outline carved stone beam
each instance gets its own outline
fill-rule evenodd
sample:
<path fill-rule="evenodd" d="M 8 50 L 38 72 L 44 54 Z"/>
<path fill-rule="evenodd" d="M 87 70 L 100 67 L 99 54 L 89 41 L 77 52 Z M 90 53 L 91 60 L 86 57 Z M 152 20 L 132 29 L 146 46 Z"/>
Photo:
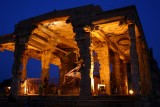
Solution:
<path fill-rule="evenodd" d="M 32 49 L 40 51 L 43 51 L 43 47 L 39 45 L 36 45 L 34 41 L 30 41 L 26 44 L 28 44 L 28 49 Z"/>
<path fill-rule="evenodd" d="M 99 17 L 99 19 L 93 22 L 92 23 L 92 24 L 97 25 L 107 23 L 118 21 L 123 21 L 124 20 L 124 16 L 118 16 L 114 17 L 105 19 L 107 18 L 105 17 L 101 18 L 103 17 Z M 98 18 L 98 17 L 97 16 L 97 18 Z"/>
<path fill-rule="evenodd" d="M 54 33 L 55 32 L 42 25 L 38 25 L 38 29 L 42 31 L 51 37 L 52 37 L 57 40 L 58 43 L 61 43 L 73 48 L 77 48 L 77 47 L 76 43 L 72 43 L 75 42 L 67 39 L 65 39 L 65 38 L 58 35 Z"/>
<path fill-rule="evenodd" d="M 5 50 L 14 51 L 15 47 L 15 43 L 11 42 L 9 43 L 5 43 L 0 45 L 0 51 L 4 52 L 3 51 Z"/>
<path fill-rule="evenodd" d="M 39 60 L 41 60 L 41 55 L 40 51 L 32 50 L 28 50 L 24 52 L 26 53 L 25 54 L 32 58 Z M 60 66 L 60 62 L 61 64 L 60 60 L 61 59 L 57 56 L 53 54 L 51 60 L 51 62 L 50 63 L 58 66 L 59 68 Z"/>
<path fill-rule="evenodd" d="M 40 36 L 36 34 L 32 34 L 30 40 L 34 40 L 39 42 L 45 45 L 49 45 L 48 40 L 44 38 L 44 39 Z"/>
<path fill-rule="evenodd" d="M 37 28 L 36 29 L 35 28 L 33 32 L 32 30 L 32 34 L 36 34 L 41 36 L 42 37 L 46 39 L 51 37 Z"/>
<path fill-rule="evenodd" d="M 68 52 L 56 47 L 55 48 L 55 49 L 66 54 L 68 54 Z"/>
<path fill-rule="evenodd" d="M 25 54 L 32 58 L 39 60 L 41 60 L 41 58 L 40 51 L 38 51 L 31 49 L 32 50 L 29 49 L 25 51 Z"/>
<path fill-rule="evenodd" d="M 32 34 L 30 40 L 28 44 L 32 45 L 30 44 L 32 44 L 33 47 L 37 47 L 41 50 L 47 50 L 47 48 L 52 48 L 56 46 L 57 44 L 58 43 L 54 40 L 52 38 L 52 41 L 50 37 L 50 40 L 47 40 L 47 39 L 40 36 L 36 34 Z"/>
<path fill-rule="evenodd" d="M 64 53 L 66 54 L 69 53 L 61 49 L 56 47 L 57 44 L 55 40 L 51 41 L 50 40 L 51 44 L 46 40 L 46 41 L 40 38 L 39 38 L 37 34 L 35 34 L 37 35 L 33 34 L 31 39 L 30 40 L 29 44 L 30 43 L 34 41 L 40 42 L 40 44 L 44 44 L 45 46 L 54 45 L 53 46 L 56 50 L 60 50 L 59 51 Z M 38 43 L 36 46 L 37 48 Z M 54 43 L 55 44 L 53 44 L 53 43 Z M 34 46 L 33 45 L 33 47 L 34 47 Z"/>
<path fill-rule="evenodd" d="M 128 59 L 124 53 L 123 52 L 122 53 L 120 49 L 119 51 L 119 48 L 106 36 L 102 30 L 98 30 L 100 31 L 95 31 L 106 41 L 107 41 L 112 48 L 119 53 L 121 59 Z"/>
<path fill-rule="evenodd" d="M 50 63 L 58 66 L 60 70 L 61 66 L 61 62 L 60 58 L 53 54 L 52 59 L 51 57 L 51 62 Z"/>

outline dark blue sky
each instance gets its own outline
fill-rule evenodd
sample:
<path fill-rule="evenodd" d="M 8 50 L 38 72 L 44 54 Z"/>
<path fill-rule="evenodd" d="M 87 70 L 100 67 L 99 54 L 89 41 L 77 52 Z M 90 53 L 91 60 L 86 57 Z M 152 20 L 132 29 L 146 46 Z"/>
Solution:
<path fill-rule="evenodd" d="M 160 0 L 0 0 L 0 35 L 11 33 L 14 31 L 14 25 L 20 21 L 31 17 L 46 13 L 47 12 L 53 11 L 54 9 L 59 10 L 90 4 L 100 5 L 104 11 L 123 7 L 131 5 L 136 5 L 137 9 L 142 25 L 146 38 L 148 45 L 153 48 L 154 56 L 157 60 L 160 66 L 160 28 L 159 30 L 160 22 L 160 13 L 159 15 L 160 7 Z M 4 51 L 6 52 L 0 52 L 0 81 L 7 79 L 11 77 L 11 72 L 13 60 L 13 53 L 8 51 Z M 30 59 L 28 65 L 27 64 L 28 70 L 28 77 L 40 77 L 41 66 L 40 61 L 34 60 L 35 59 Z M 50 71 L 52 75 L 50 76 L 53 77 L 58 77 L 57 69 L 56 67 L 56 71 L 54 66 L 52 66 Z"/>

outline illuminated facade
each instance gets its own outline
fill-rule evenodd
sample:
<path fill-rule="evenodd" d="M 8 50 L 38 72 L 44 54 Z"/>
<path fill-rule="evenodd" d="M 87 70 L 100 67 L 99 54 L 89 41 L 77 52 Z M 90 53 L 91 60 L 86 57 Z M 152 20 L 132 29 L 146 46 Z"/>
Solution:
<path fill-rule="evenodd" d="M 99 6 L 87 5 L 89 6 L 84 6 L 65 10 L 55 11 L 42 15 L 21 21 L 16 25 L 14 33 L 7 35 L 1 36 L 0 41 L 1 49 L 5 50 L 9 50 L 14 52 L 14 60 L 12 72 L 12 78 L 11 93 L 15 95 L 20 94 L 20 89 L 21 85 L 20 83 L 26 81 L 26 75 L 27 71 L 26 66 L 29 58 L 34 58 L 41 61 L 42 68 L 41 75 L 41 84 L 44 86 L 48 84 L 49 78 L 49 73 L 50 63 L 58 66 L 60 70 L 60 84 L 59 82 L 60 91 L 62 91 L 64 87 L 67 78 L 76 77 L 80 83 L 75 93 L 78 92 L 78 95 L 83 96 L 88 96 L 101 94 L 114 95 L 112 94 L 124 95 L 128 95 L 130 91 L 130 93 L 136 95 L 150 95 L 152 91 L 150 72 L 149 57 L 149 51 L 140 22 L 138 17 L 137 12 L 134 6 L 108 11 L 103 11 Z M 24 85 L 24 95 L 27 91 Z M 99 72 L 96 74 L 95 70 Z"/>

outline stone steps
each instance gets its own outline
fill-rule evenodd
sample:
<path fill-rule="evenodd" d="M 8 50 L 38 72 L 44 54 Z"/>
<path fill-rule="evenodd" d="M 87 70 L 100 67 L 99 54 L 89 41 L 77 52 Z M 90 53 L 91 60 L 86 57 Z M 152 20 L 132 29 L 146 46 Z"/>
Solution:
<path fill-rule="evenodd" d="M 148 97 L 132 96 L 96 96 L 88 97 L 70 96 L 31 96 L 30 101 L 29 100 L 31 107 L 107 107 L 105 106 L 112 107 L 153 107 L 150 105 L 152 105 L 150 100 Z M 17 97 L 17 102 L 15 103 L 9 103 L 7 97 L 0 98 L 0 107 L 24 107 L 24 105 L 27 101 L 28 96 L 19 96 L 21 97 Z M 154 106 L 157 107 L 159 106 Z"/>

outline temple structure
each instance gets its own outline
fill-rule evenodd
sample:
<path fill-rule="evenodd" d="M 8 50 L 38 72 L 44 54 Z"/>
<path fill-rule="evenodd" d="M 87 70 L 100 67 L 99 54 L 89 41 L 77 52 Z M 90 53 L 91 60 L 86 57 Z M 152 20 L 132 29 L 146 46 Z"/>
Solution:
<path fill-rule="evenodd" d="M 8 50 L 14 52 L 14 61 L 12 71 L 12 78 L 11 93 L 14 95 L 20 95 L 21 84 L 26 80 L 27 68 L 26 69 L 27 62 L 29 58 L 34 58 L 41 61 L 41 83 L 43 86 L 47 86 L 50 77 L 49 74 L 50 64 L 58 65 L 60 72 L 60 81 L 59 85 L 60 89 L 63 89 L 65 85 L 68 78 L 65 77 L 70 77 L 75 74 L 80 82 L 78 94 L 80 96 L 89 96 L 101 94 L 112 95 L 116 94 L 119 95 L 128 95 L 130 91 L 130 93 L 136 95 L 152 95 L 152 89 L 150 69 L 149 56 L 149 51 L 138 15 L 135 6 L 131 6 L 123 8 L 107 11 L 103 11 L 99 6 L 89 5 L 63 10 L 55 10 L 51 12 L 38 16 L 34 17 L 21 21 L 15 26 L 15 30 L 12 34 L 4 35 L 0 36 L 0 46 L 1 50 Z M 101 90 L 100 94 L 97 90 Z"/>

